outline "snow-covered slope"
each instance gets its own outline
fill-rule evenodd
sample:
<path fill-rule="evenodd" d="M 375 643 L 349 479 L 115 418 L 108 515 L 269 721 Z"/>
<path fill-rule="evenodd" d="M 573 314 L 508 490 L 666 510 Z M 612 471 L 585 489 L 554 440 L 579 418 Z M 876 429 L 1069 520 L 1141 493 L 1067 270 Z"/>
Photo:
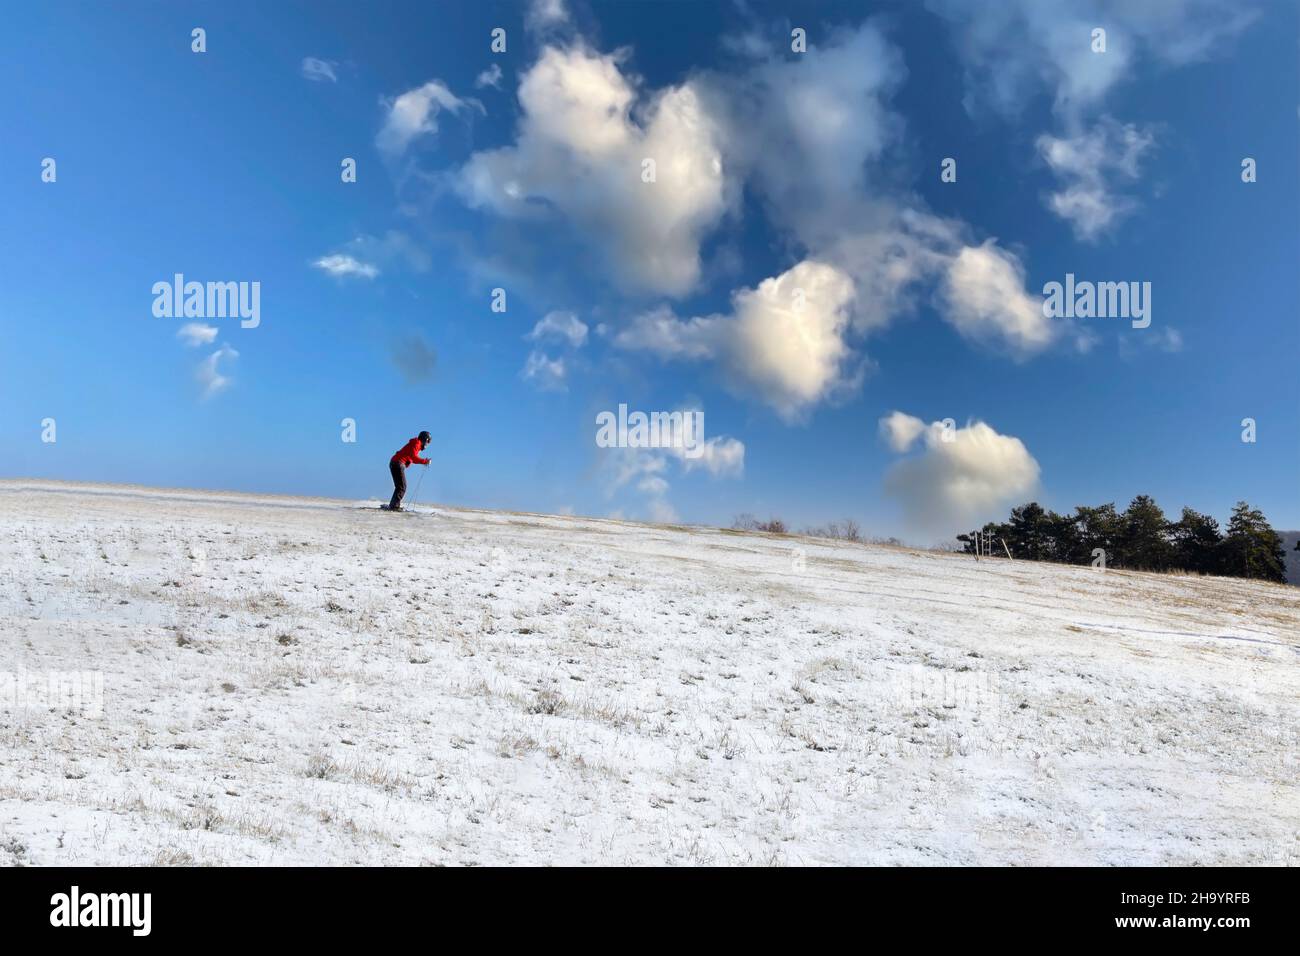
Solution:
<path fill-rule="evenodd" d="M 102 672 L 102 706 L 0 708 L 0 863 L 1052 863 L 1295 863 L 1300 857 L 1296 700 L 1300 694 L 1300 590 L 1238 581 L 1106 572 L 801 539 L 562 517 L 440 509 L 394 516 L 348 502 L 0 481 L 0 671 L 37 681 L 54 672 Z"/>

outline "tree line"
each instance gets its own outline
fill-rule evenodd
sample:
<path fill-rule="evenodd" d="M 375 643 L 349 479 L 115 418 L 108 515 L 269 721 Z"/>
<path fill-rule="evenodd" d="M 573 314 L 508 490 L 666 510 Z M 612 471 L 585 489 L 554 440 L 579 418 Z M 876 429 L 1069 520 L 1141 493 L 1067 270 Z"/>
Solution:
<path fill-rule="evenodd" d="M 1102 554 L 1105 567 L 1152 571 L 1177 571 L 1285 582 L 1285 555 L 1282 540 L 1260 511 L 1240 500 L 1234 508 L 1224 530 L 1214 518 L 1185 507 L 1178 521 L 1169 521 L 1152 497 L 1139 494 L 1122 514 L 1110 503 L 1095 507 L 1078 506 L 1072 514 L 1059 515 L 1032 502 L 1012 509 L 1008 522 L 987 523 L 980 531 L 1004 540 L 1013 558 L 1077 564 L 1096 564 Z M 974 533 L 956 535 L 967 553 L 976 553 Z M 993 556 L 1005 556 L 999 543 L 994 545 Z"/>

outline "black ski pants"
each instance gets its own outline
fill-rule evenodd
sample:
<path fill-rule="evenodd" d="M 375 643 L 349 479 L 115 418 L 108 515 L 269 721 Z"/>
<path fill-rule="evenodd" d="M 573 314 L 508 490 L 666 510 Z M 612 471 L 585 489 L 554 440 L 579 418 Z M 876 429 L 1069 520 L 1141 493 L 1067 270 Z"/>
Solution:
<path fill-rule="evenodd" d="M 394 459 L 390 461 L 390 470 L 395 489 L 389 504 L 390 510 L 399 508 L 407 489 L 404 463 Z"/>

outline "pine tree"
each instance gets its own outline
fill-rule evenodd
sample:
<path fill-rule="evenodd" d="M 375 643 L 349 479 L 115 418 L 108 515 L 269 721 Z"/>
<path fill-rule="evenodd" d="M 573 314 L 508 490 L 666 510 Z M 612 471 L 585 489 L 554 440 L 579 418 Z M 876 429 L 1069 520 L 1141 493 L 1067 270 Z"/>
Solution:
<path fill-rule="evenodd" d="M 1047 560 L 1052 557 L 1053 543 L 1048 515 L 1037 502 L 1031 502 L 1011 510 L 1007 539 L 1016 557 L 1034 560 Z"/>
<path fill-rule="evenodd" d="M 994 557 L 1004 554 L 999 543 L 999 539 L 1009 540 L 1010 530 L 1008 524 L 988 522 L 979 530 L 978 534 L 989 534 L 994 542 L 992 553 Z M 968 533 L 956 535 L 956 540 L 963 543 L 963 553 L 975 555 L 977 543 L 975 535 Z"/>
<path fill-rule="evenodd" d="M 1222 537 L 1217 520 L 1210 516 L 1199 513 L 1188 507 L 1184 507 L 1180 520 L 1171 525 L 1171 534 L 1174 550 L 1174 566 L 1182 570 L 1204 574 L 1220 574 L 1219 560 Z"/>
<path fill-rule="evenodd" d="M 1285 555 L 1280 537 L 1271 527 L 1261 512 L 1252 508 L 1244 501 L 1239 501 L 1234 508 L 1227 526 L 1227 530 L 1219 549 L 1222 561 L 1223 573 L 1234 576 L 1267 580 L 1285 583 Z"/>
<path fill-rule="evenodd" d="M 1075 549 L 1071 559 L 1074 563 L 1091 564 L 1094 558 L 1093 552 L 1098 549 L 1104 551 L 1107 565 L 1117 564 L 1122 527 L 1122 517 L 1116 512 L 1113 502 L 1096 507 L 1078 506 L 1074 518 L 1077 534 Z"/>
<path fill-rule="evenodd" d="M 1073 563 L 1079 560 L 1078 556 L 1081 549 L 1080 532 L 1074 515 L 1061 515 L 1049 510 L 1046 517 L 1047 530 L 1050 540 L 1052 560 L 1064 563 Z"/>
<path fill-rule="evenodd" d="M 1120 546 L 1122 566 L 1142 570 L 1162 571 L 1171 567 L 1174 552 L 1168 537 L 1169 524 L 1159 506 L 1149 496 L 1139 495 L 1132 502 L 1123 517 Z"/>

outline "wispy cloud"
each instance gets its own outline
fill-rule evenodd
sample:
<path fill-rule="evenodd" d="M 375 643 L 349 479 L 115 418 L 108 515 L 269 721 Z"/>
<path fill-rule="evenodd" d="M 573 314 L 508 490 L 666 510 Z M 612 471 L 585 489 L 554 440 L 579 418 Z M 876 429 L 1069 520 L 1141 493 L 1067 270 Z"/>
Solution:
<path fill-rule="evenodd" d="M 1093 129 L 1087 129 L 1112 90 L 1135 73 L 1134 67 L 1143 57 L 1174 67 L 1219 53 L 1258 16 L 1257 5 L 1249 0 L 1163 0 L 1157 3 L 1113 3 L 1108 0 L 1003 0 L 991 4 L 982 0 L 927 0 L 928 7 L 953 25 L 958 53 L 966 68 L 966 109 L 974 116 L 987 107 L 1004 118 L 1015 119 L 1036 95 L 1051 93 L 1053 111 L 1064 131 L 1060 137 L 1045 133 L 1036 140 L 1038 149 L 1065 184 L 1046 198 L 1050 209 L 1070 223 L 1081 240 L 1092 241 L 1135 208 L 1135 202 L 1116 193 L 1111 180 L 1135 178 L 1137 161 L 1151 145 L 1150 133 L 1104 119 Z M 1099 27 L 1106 31 L 1104 51 L 1092 32 Z"/>
<path fill-rule="evenodd" d="M 542 391 L 567 391 L 567 378 L 568 370 L 564 357 L 552 358 L 539 351 L 535 350 L 530 353 L 520 374 L 523 379 L 533 384 Z"/>
<path fill-rule="evenodd" d="M 560 27 L 568 23 L 570 19 L 570 14 L 563 0 L 529 0 L 528 8 L 525 15 L 525 27 L 531 31 L 538 33 L 543 33 Z"/>
<path fill-rule="evenodd" d="M 210 344 L 214 341 L 219 331 L 217 327 L 195 322 L 184 324 L 178 331 L 177 335 L 188 347 L 195 347 Z"/>
<path fill-rule="evenodd" d="M 478 100 L 458 98 L 441 80 L 433 79 L 390 100 L 381 100 L 386 112 L 383 126 L 375 141 L 380 151 L 390 158 L 399 157 L 415 139 L 438 132 L 438 115 L 444 110 L 457 115 L 473 108 L 485 114 L 485 108 Z"/>
<path fill-rule="evenodd" d="M 1114 184 L 1116 180 L 1133 181 L 1138 179 L 1140 159 L 1153 147 L 1154 135 L 1131 124 L 1122 125 L 1107 117 L 1077 136 L 1059 137 L 1044 134 L 1036 140 L 1040 154 L 1062 184 L 1062 188 L 1050 194 L 1048 204 L 1052 211 L 1070 223 L 1077 237 L 1085 241 L 1094 241 L 1137 207 L 1135 200 L 1118 192 Z"/>
<path fill-rule="evenodd" d="M 588 326 L 584 323 L 571 311 L 552 311 L 536 323 L 527 338 L 534 341 L 554 341 L 563 342 L 574 348 L 582 347 L 588 338 Z"/>
<path fill-rule="evenodd" d="M 489 68 L 479 73 L 475 81 L 475 87 L 480 88 L 491 87 L 500 90 L 503 72 L 498 63 L 492 63 Z"/>
<path fill-rule="evenodd" d="M 315 261 L 312 265 L 336 277 L 356 277 L 372 279 L 379 275 L 379 269 L 374 265 L 360 261 L 352 256 L 345 254 L 330 254 L 322 257 Z"/>
<path fill-rule="evenodd" d="M 304 57 L 301 66 L 301 73 L 303 77 L 311 81 L 320 82 L 328 81 L 334 83 L 338 82 L 336 71 L 337 63 L 313 57 Z"/>
<path fill-rule="evenodd" d="M 227 345 L 223 345 L 212 353 L 197 366 L 195 373 L 196 379 L 200 386 L 202 398 L 206 400 L 226 389 L 231 383 L 231 379 L 226 375 L 222 373 L 219 366 L 222 361 L 232 361 L 237 358 L 239 353 Z"/>
<path fill-rule="evenodd" d="M 689 455 L 684 445 L 649 448 L 612 447 L 600 449 L 598 472 L 607 498 L 611 498 L 625 488 L 632 488 L 644 497 L 645 514 L 653 521 L 673 524 L 680 519 L 667 497 L 672 487 L 669 479 L 670 463 L 676 459 L 683 474 L 699 470 L 714 479 L 739 479 L 744 475 L 745 445 L 739 439 L 720 434 L 703 441 Z M 687 413 L 697 409 L 684 406 L 676 411 Z"/>

